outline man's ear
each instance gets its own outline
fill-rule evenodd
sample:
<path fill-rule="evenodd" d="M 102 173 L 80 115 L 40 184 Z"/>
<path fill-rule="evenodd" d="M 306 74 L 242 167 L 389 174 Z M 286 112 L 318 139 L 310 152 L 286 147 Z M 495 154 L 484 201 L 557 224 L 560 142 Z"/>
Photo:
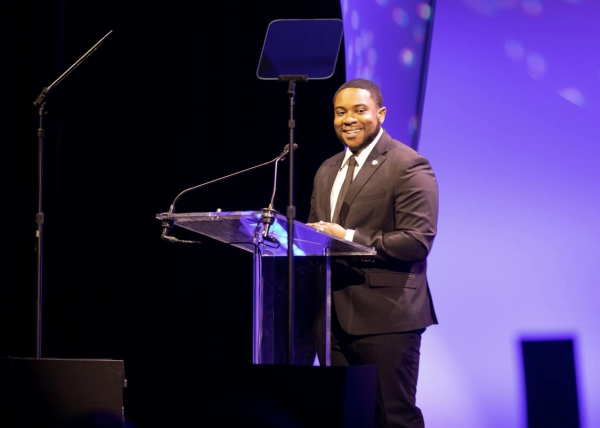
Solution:
<path fill-rule="evenodd" d="M 386 111 L 387 111 L 386 107 L 383 107 L 377 110 L 379 111 L 377 112 L 380 122 L 383 123 L 386 115 Z"/>

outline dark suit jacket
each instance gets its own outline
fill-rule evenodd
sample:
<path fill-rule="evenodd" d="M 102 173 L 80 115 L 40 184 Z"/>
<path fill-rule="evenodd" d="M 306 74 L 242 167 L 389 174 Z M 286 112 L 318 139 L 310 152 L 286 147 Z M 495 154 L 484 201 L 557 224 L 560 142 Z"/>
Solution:
<path fill-rule="evenodd" d="M 432 247 L 437 228 L 438 206 L 438 188 L 434 173 L 428 161 L 411 148 L 391 138 L 385 130 L 352 183 L 346 195 L 342 209 L 340 224 L 346 228 L 355 230 L 353 242 L 377 249 L 377 256 L 369 258 L 338 258 L 332 264 L 332 289 L 335 312 L 342 328 L 348 333 L 357 335 L 399 332 L 424 328 L 437 322 L 426 275 L 427 257 Z M 329 221 L 331 217 L 330 196 L 334 180 L 344 158 L 344 151 L 324 161 L 315 177 L 308 222 Z"/>

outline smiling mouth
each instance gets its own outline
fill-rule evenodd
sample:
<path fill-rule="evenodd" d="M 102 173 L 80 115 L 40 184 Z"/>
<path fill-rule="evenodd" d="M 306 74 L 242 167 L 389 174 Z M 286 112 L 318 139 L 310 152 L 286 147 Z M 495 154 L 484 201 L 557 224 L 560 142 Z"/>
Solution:
<path fill-rule="evenodd" d="M 342 132 L 345 134 L 350 135 L 354 135 L 358 133 L 358 132 L 362 130 L 363 129 L 355 129 L 351 130 L 343 130 Z"/>

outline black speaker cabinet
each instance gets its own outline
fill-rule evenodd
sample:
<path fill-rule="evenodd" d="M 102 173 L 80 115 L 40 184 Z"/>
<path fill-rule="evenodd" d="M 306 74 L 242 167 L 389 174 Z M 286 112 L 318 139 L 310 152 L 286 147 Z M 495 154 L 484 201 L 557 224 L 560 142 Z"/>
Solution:
<path fill-rule="evenodd" d="M 544 340 L 522 341 L 522 348 L 527 401 L 527 428 L 580 428 L 580 423 L 576 371 L 573 342 L 570 338 L 563 340 Z"/>
<path fill-rule="evenodd" d="M 4 357 L 0 359 L 0 428 L 23 428 L 27 427 L 56 428 L 76 418 L 92 413 L 100 412 L 113 414 L 123 420 L 123 389 L 126 385 L 123 360 L 62 359 L 38 359 Z"/>

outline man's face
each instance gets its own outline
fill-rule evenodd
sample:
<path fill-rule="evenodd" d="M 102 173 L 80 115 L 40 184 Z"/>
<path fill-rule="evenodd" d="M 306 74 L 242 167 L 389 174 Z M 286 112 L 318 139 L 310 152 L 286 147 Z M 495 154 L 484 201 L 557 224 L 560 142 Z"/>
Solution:
<path fill-rule="evenodd" d="M 336 134 L 342 143 L 355 153 L 359 151 L 370 144 L 377 135 L 385 117 L 386 111 L 385 106 L 378 109 L 368 90 L 356 88 L 346 88 L 339 92 L 334 101 L 334 126 Z"/>

